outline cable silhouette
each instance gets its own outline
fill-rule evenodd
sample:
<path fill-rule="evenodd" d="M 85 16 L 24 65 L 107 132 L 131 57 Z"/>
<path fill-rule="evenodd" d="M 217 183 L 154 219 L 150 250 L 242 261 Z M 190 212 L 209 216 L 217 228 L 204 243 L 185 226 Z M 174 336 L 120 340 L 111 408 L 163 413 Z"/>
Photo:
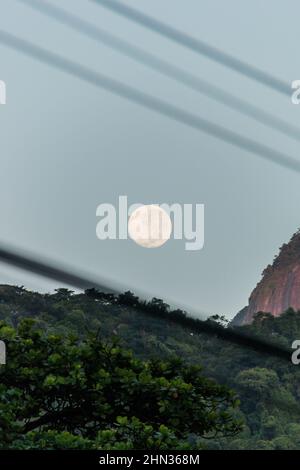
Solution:
<path fill-rule="evenodd" d="M 122 293 L 117 287 L 113 287 L 106 282 L 95 280 L 92 275 L 84 276 L 78 274 L 64 268 L 55 266 L 30 254 L 24 254 L 14 249 L 6 247 L 2 244 L 0 247 L 0 261 L 13 266 L 68 285 L 85 290 L 93 288 L 101 292 L 117 295 Z M 225 328 L 214 322 L 210 321 L 206 321 L 188 316 L 179 318 L 171 315 L 166 314 L 163 318 L 190 331 L 212 335 L 225 341 L 229 341 L 237 345 L 249 348 L 258 352 L 266 354 L 289 361 L 291 361 L 291 350 L 259 338 L 257 338 L 233 328 Z M 157 319 L 157 314 L 151 313 L 152 312 L 141 308 L 143 313 L 149 316 L 155 316 Z M 134 307 L 134 310 L 139 311 L 139 307 Z"/>
<path fill-rule="evenodd" d="M 90 70 L 76 63 L 36 46 L 29 42 L 19 38 L 0 30 L 0 43 L 31 56 L 43 62 L 53 66 L 96 85 L 117 93 L 119 95 L 132 99 L 137 103 L 150 105 L 151 109 L 159 111 L 162 104 L 163 114 L 172 116 L 174 109 L 178 114 L 178 108 L 174 107 L 148 95 L 136 91 L 132 88 Z M 24 255 L 19 254 L 15 251 L 0 247 L 0 260 L 14 266 L 82 289 L 93 288 L 114 293 L 119 293 L 116 289 L 104 283 L 99 283 L 91 278 L 87 278 L 50 265 L 46 263 Z M 290 361 L 290 351 L 286 349 L 263 340 L 246 335 L 232 329 L 226 329 L 211 322 L 205 322 L 201 320 L 197 320 L 197 327 L 194 326 L 194 318 L 188 318 L 186 326 L 200 332 L 206 332 L 209 334 L 213 334 L 222 339 L 246 346 L 261 352 L 265 352 L 274 356 L 283 358 Z M 197 116 L 191 115 L 180 110 L 179 116 L 186 116 L 187 123 L 191 122 L 199 125 Z M 176 320 L 170 320 L 176 322 Z"/>
<path fill-rule="evenodd" d="M 243 149 L 246 142 L 246 149 L 254 153 L 258 150 L 263 152 L 265 158 L 269 158 L 268 153 L 273 150 L 254 142 L 237 135 L 184 111 L 167 103 L 145 94 L 90 70 L 82 66 L 37 47 L 30 43 L 0 31 L 0 41 L 5 45 L 64 71 L 95 85 L 100 86 L 121 96 L 165 115 L 190 126 L 205 131 L 206 125 L 213 126 L 211 134 L 216 136 L 215 131 L 220 129 L 226 133 L 224 140 L 233 144 L 229 139 L 238 136 L 237 145 Z M 46 263 L 31 256 L 25 256 L 13 250 L 6 249 L 0 245 L 0 260 L 16 267 L 83 289 L 95 288 L 102 291 L 110 292 L 118 296 L 118 291 L 107 284 L 95 280 L 90 277 L 84 277 Z M 222 327 L 209 322 L 197 320 L 197 328 L 193 323 L 192 317 L 189 329 L 199 332 L 210 334 L 223 340 L 286 360 L 290 363 L 291 352 L 287 349 L 257 338 L 252 337 L 235 330 Z M 276 162 L 295 170 L 299 172 L 299 163 L 290 157 L 274 151 L 276 155 Z M 198 125 L 193 124 L 195 118 Z M 176 323 L 175 319 L 170 320 Z M 158 110 L 162 104 L 162 109 Z M 223 138 L 221 133 L 219 138 Z"/>
<path fill-rule="evenodd" d="M 128 100 L 196 130 L 201 131 L 227 143 L 297 172 L 300 172 L 300 161 L 284 153 L 279 151 L 215 124 L 183 109 L 165 101 L 143 92 L 116 80 L 94 71 L 82 65 L 37 46 L 30 42 L 19 38 L 7 32 L 0 30 L 0 44 L 4 45 L 50 66 L 54 67 L 80 79 Z"/>
<path fill-rule="evenodd" d="M 13 266 L 72 286 L 83 290 L 94 288 L 101 292 L 113 293 L 116 297 L 120 292 L 116 289 L 105 283 L 94 280 L 92 276 L 85 277 L 60 267 L 55 266 L 30 255 L 25 255 L 13 250 L 0 245 L 0 261 Z M 169 317 L 165 316 L 164 319 L 183 328 L 196 333 L 210 335 L 221 340 L 232 343 L 238 346 L 246 348 L 287 362 L 291 365 L 291 351 L 281 346 L 271 343 L 260 338 L 256 338 L 233 328 L 225 328 L 210 321 L 196 320 L 191 317 L 187 316 L 185 323 L 170 315 Z M 285 411 L 292 412 L 299 415 L 300 410 L 298 405 L 287 403 L 283 400 L 278 399 L 273 401 L 277 406 Z M 150 311 L 142 311 L 146 316 L 158 318 Z M 132 308 L 139 315 L 140 309 L 136 307 Z"/>
<path fill-rule="evenodd" d="M 21 254 L 16 250 L 9 249 L 2 246 L 0 246 L 0 261 L 9 264 L 13 266 L 53 280 L 70 285 L 76 288 L 86 290 L 84 289 L 94 288 L 100 291 L 108 293 L 117 294 L 119 291 L 111 287 L 107 283 L 93 280 L 92 278 L 74 274 L 68 271 L 56 267 L 46 262 L 42 262 L 32 256 L 28 256 Z"/>
<path fill-rule="evenodd" d="M 122 3 L 115 0 L 92 0 L 93 2 L 106 8 L 173 41 L 226 67 L 231 69 L 272 89 L 282 94 L 290 96 L 291 92 L 289 84 L 278 78 L 264 71 L 214 47 L 201 40 L 195 38 L 173 27 Z"/>
<path fill-rule="evenodd" d="M 200 78 L 188 72 L 181 68 L 161 59 L 157 56 L 131 44 L 87 22 L 61 8 L 52 5 L 45 1 L 41 2 L 37 0 L 16 0 L 21 3 L 32 8 L 40 13 L 57 21 L 90 38 L 98 43 L 103 44 L 111 48 L 145 66 L 167 77 L 180 83 L 189 88 L 229 107 L 234 110 L 243 114 L 290 137 L 300 141 L 300 129 L 279 118 L 276 117 L 267 112 Z"/>

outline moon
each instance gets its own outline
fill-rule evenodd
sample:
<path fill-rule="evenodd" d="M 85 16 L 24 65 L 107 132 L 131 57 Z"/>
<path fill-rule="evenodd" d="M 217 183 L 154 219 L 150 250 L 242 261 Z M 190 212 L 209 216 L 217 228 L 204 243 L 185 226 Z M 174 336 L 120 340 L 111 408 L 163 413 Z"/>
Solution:
<path fill-rule="evenodd" d="M 131 239 L 141 246 L 147 248 L 157 248 L 165 244 L 167 240 L 169 240 L 172 230 L 172 223 L 170 217 L 167 212 L 157 205 L 144 205 L 135 209 L 129 218 L 128 225 L 128 232 Z"/>

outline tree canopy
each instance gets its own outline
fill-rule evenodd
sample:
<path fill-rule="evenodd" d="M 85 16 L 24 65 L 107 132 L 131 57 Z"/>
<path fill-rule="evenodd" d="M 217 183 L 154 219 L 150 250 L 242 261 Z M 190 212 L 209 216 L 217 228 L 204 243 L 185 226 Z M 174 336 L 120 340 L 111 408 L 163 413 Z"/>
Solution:
<path fill-rule="evenodd" d="M 241 424 L 234 415 L 234 410 L 238 405 L 237 397 L 232 391 L 203 376 L 199 367 L 185 364 L 178 359 L 166 361 L 156 360 L 143 361 L 137 358 L 129 351 L 121 347 L 116 339 L 105 342 L 96 334 L 89 334 L 83 339 L 73 334 L 48 333 L 40 329 L 33 319 L 23 319 L 15 329 L 4 322 L 0 323 L 0 337 L 7 343 L 7 365 L 0 367 L 0 440 L 2 448 L 65 448 L 132 449 L 196 448 L 200 446 L 199 438 L 235 435 L 241 428 Z"/>

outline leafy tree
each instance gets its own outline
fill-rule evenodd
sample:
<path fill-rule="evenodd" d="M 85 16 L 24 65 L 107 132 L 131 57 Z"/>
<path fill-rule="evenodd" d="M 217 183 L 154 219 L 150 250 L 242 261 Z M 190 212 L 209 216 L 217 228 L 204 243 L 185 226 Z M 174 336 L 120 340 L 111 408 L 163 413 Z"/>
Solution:
<path fill-rule="evenodd" d="M 277 373 L 275 371 L 264 368 L 257 368 L 252 369 L 244 370 L 239 374 L 236 380 L 237 384 L 238 384 L 252 394 L 256 394 L 256 397 L 254 396 L 254 400 L 257 396 L 262 396 L 266 399 L 268 399 L 273 390 L 273 388 L 279 385 L 279 381 Z"/>
<path fill-rule="evenodd" d="M 68 402 L 67 385 L 61 383 L 69 374 L 76 375 L 73 367 L 78 347 L 80 355 L 89 341 L 95 342 L 98 330 L 105 339 L 117 334 L 121 339 L 122 348 L 116 342 L 115 349 L 132 349 L 137 359 L 148 368 L 158 362 L 173 364 L 173 357 L 181 357 L 185 363 L 175 373 L 186 383 L 194 386 L 194 382 L 183 376 L 182 369 L 201 362 L 203 374 L 237 391 L 241 402 L 239 410 L 231 413 L 231 420 L 245 422 L 244 429 L 235 436 L 222 437 L 222 432 L 214 439 L 196 439 L 200 444 L 213 449 L 255 449 L 300 448 L 300 434 L 297 423 L 300 417 L 300 368 L 288 362 L 221 340 L 217 332 L 215 336 L 203 332 L 203 325 L 224 331 L 225 319 L 216 315 L 200 325 L 198 319 L 189 317 L 183 310 L 173 310 L 159 299 L 143 302 L 130 292 L 118 296 L 91 289 L 83 293 L 60 290 L 53 294 L 44 294 L 28 291 L 22 287 L 0 286 L 0 320 L 6 320 L 1 329 L 3 335 L 15 334 L 15 341 L 23 345 L 24 333 L 15 330 L 26 317 L 35 317 L 35 323 L 32 327 L 45 339 L 45 354 L 40 362 L 26 360 L 25 372 L 29 375 L 32 368 L 40 377 L 40 390 L 43 395 L 57 398 L 58 394 Z M 20 375 L 15 387 L 10 381 L 0 388 L 4 394 L 0 412 L 0 428 L 6 430 L 9 437 L 3 446 L 24 446 L 36 448 L 76 448 L 81 446 L 125 449 L 129 446 L 149 446 L 153 439 L 155 446 L 171 446 L 196 445 L 189 430 L 184 430 L 184 438 L 181 434 L 181 424 L 167 422 L 162 409 L 157 412 L 154 424 L 141 413 L 140 401 L 154 400 L 157 404 L 158 394 L 149 396 L 145 389 L 151 385 L 141 386 L 141 376 L 137 375 L 135 384 L 139 383 L 141 387 L 138 410 L 135 416 L 133 403 L 127 410 L 119 406 L 118 416 L 109 415 L 98 420 L 94 430 L 88 423 L 81 428 L 70 423 L 69 428 L 60 420 L 23 432 L 24 420 L 31 423 L 47 413 L 46 405 L 42 400 L 31 416 L 19 419 L 31 393 L 35 404 L 37 382 L 29 383 L 27 397 L 21 394 L 24 377 Z M 236 328 L 249 335 L 265 338 L 271 342 L 289 348 L 293 340 L 300 337 L 300 313 L 290 309 L 277 317 L 264 313 L 258 314 L 251 325 Z M 85 384 L 87 373 L 83 357 L 78 355 L 79 369 L 83 375 L 84 400 L 81 406 L 91 403 Z M 121 385 L 128 396 L 119 398 L 127 404 L 133 393 L 127 382 Z M 55 352 L 62 356 L 62 363 L 69 364 L 65 370 L 59 363 L 55 369 Z M 53 344 L 51 353 L 49 347 L 54 338 L 63 338 L 64 347 Z M 75 403 L 79 402 L 78 395 L 73 391 L 74 385 L 68 384 L 69 390 Z M 73 359 L 66 359 L 70 347 L 75 351 Z M 42 368 L 49 374 L 47 389 Z M 29 342 L 18 355 L 27 354 Z M 151 383 L 158 381 L 151 368 Z M 22 362 L 18 358 L 13 367 L 17 370 Z M 164 436 L 160 445 L 156 439 L 163 432 Z M 114 349 L 112 344 L 101 343 L 104 347 Z M 93 400 L 87 413 L 96 408 Z M 113 373 L 114 380 L 120 384 L 121 380 Z M 126 370 L 132 372 L 132 366 L 128 362 Z M 159 377 L 166 379 L 165 374 L 159 371 Z M 16 413 L 16 408 L 20 403 L 20 413 Z M 178 420 L 186 422 L 186 415 Z M 213 432 L 209 432 L 205 437 L 212 437 Z M 87 332 L 91 333 L 92 337 L 86 338 Z M 110 397 L 103 402 L 110 403 Z"/>
<path fill-rule="evenodd" d="M 120 347 L 116 340 L 106 343 L 100 340 L 98 335 L 91 335 L 80 341 L 76 336 L 42 332 L 33 319 L 24 319 L 16 330 L 3 322 L 0 325 L 0 337 L 7 342 L 8 364 L 0 369 L 0 440 L 2 448 L 46 448 L 143 448 L 151 449 L 189 447 L 187 443 L 191 434 L 201 437 L 227 436 L 236 434 L 241 428 L 241 424 L 232 414 L 238 404 L 235 394 L 226 387 L 218 385 L 215 381 L 203 377 L 199 366 L 189 366 L 176 359 L 168 361 L 154 360 L 144 362 L 134 357 L 132 353 Z"/>

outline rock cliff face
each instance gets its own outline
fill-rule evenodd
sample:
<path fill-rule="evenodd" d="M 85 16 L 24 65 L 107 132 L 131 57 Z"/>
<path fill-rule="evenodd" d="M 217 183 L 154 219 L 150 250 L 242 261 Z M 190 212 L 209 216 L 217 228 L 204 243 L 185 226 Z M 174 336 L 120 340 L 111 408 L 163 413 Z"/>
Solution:
<path fill-rule="evenodd" d="M 262 278 L 251 294 L 249 300 L 249 305 L 240 311 L 235 317 L 232 322 L 233 325 L 239 325 L 248 324 L 252 322 L 254 315 L 258 312 L 268 312 L 277 317 L 291 306 L 294 310 L 300 310 L 300 230 L 293 235 L 293 236 L 288 244 L 284 244 L 280 249 L 279 255 L 275 259 L 272 265 L 267 266 L 262 274 Z"/>

